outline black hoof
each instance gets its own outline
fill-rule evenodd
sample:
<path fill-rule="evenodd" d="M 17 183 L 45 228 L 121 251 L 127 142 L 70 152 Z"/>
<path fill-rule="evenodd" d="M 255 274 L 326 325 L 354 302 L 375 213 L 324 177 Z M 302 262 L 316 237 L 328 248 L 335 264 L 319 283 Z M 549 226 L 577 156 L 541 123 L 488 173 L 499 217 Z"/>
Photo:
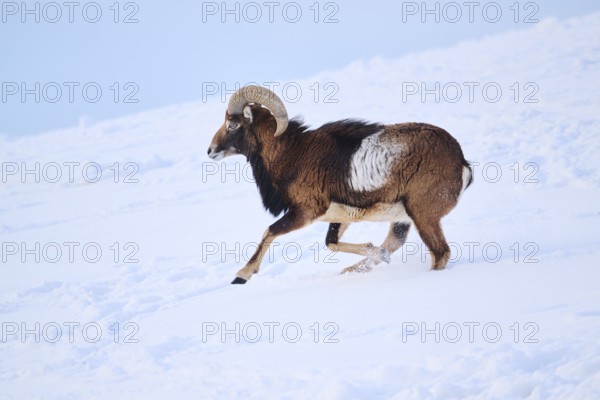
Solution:
<path fill-rule="evenodd" d="M 389 264 L 391 260 L 391 256 L 390 252 L 386 249 L 381 249 L 381 254 L 380 254 L 382 262 L 383 261 Z"/>
<path fill-rule="evenodd" d="M 230 283 L 233 284 L 245 284 L 247 281 L 248 280 L 238 277 L 237 277 Z"/>

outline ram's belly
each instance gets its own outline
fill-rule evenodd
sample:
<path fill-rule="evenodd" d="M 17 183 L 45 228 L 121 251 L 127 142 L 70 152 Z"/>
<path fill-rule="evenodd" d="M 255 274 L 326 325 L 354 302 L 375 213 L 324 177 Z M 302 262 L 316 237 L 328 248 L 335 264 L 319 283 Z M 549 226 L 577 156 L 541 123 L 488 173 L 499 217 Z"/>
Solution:
<path fill-rule="evenodd" d="M 344 223 L 349 222 L 367 221 L 380 222 L 388 221 L 390 222 L 411 221 L 402 203 L 388 204 L 378 203 L 368 208 L 359 208 L 333 202 L 330 206 L 326 213 L 318 219 L 319 221 Z"/>

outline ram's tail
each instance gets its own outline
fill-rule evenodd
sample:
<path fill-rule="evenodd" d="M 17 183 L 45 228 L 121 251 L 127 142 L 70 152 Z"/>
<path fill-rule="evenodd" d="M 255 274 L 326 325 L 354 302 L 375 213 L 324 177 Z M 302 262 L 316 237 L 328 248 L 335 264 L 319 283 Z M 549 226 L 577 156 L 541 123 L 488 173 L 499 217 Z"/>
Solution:
<path fill-rule="evenodd" d="M 462 186 L 461 191 L 459 196 L 472 184 L 473 180 L 473 171 L 471 165 L 465 160 L 463 161 L 462 182 Z"/>

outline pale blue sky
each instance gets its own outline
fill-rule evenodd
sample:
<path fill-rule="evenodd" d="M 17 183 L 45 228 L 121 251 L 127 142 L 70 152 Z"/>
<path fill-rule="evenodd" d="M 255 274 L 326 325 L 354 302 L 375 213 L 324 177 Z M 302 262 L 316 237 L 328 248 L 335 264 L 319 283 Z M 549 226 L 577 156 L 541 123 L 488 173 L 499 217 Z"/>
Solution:
<path fill-rule="evenodd" d="M 96 19 L 97 5 L 83 0 L 70 8 L 62 2 L 39 2 L 38 12 L 23 13 L 21 2 L 1 2 L 0 31 L 0 81 L 3 87 L 0 102 L 0 132 L 11 136 L 34 133 L 76 125 L 82 116 L 92 120 L 99 120 L 172 104 L 202 100 L 202 82 L 226 82 L 232 86 L 236 82 L 291 81 L 308 77 L 320 71 L 340 68 L 355 60 L 379 56 L 389 58 L 424 49 L 445 47 L 459 42 L 511 29 L 526 29 L 532 25 L 522 21 L 528 17 L 540 19 L 552 16 L 562 18 L 586 14 L 600 9 L 600 3 L 582 0 L 532 2 L 498 1 L 503 14 L 494 24 L 496 6 L 482 0 L 472 7 L 474 23 L 469 22 L 469 7 L 463 2 L 439 2 L 439 23 L 435 22 L 435 14 L 426 15 L 426 23 L 422 22 L 421 2 L 380 1 L 369 4 L 363 1 L 276 1 L 238 2 L 238 13 L 222 14 L 222 1 L 206 2 L 187 0 L 168 2 L 160 1 L 116 2 L 111 0 L 97 2 L 102 13 L 97 23 L 87 22 Z M 22 83 L 33 92 L 22 98 Z M 235 11 L 236 1 L 226 1 L 226 8 Z M 129 94 L 138 103 L 124 103 L 124 97 Z M 119 82 L 119 100 L 115 102 L 115 82 Z M 459 4 L 462 15 L 458 20 L 454 4 Z M 36 1 L 26 2 L 27 8 L 35 10 Z M 436 2 L 428 1 L 426 7 L 434 11 Z M 59 86 L 63 96 L 54 103 Z M 520 9 L 518 23 L 514 21 L 516 8 Z M 87 100 L 83 96 L 82 89 L 87 82 Z M 122 23 L 128 17 L 139 22 Z M 97 86 L 102 90 L 101 98 L 96 95 Z M 35 102 L 36 90 L 40 96 L 39 103 Z M 38 13 L 41 22 L 34 21 Z M 68 98 L 72 90 L 73 102 Z M 271 10 L 273 22 L 269 21 Z"/>

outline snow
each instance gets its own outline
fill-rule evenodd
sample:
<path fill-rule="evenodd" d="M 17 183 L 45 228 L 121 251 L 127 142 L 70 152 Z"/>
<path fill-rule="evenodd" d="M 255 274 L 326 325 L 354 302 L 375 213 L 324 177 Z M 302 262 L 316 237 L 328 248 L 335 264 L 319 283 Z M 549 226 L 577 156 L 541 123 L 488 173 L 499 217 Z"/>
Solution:
<path fill-rule="evenodd" d="M 327 225 L 319 222 L 279 239 L 252 280 L 243 286 L 229 284 L 273 219 L 263 209 L 249 169 L 240 156 L 215 163 L 205 154 L 211 138 L 222 122 L 225 105 L 219 102 L 190 103 L 29 137 L 0 139 L 0 157 L 2 161 L 0 301 L 0 399 L 152 399 L 156 398 L 475 399 L 597 399 L 600 395 L 600 275 L 598 238 L 600 179 L 600 125 L 598 84 L 600 76 L 600 13 L 568 20 L 546 20 L 527 30 L 504 33 L 442 49 L 429 50 L 396 59 L 360 60 L 339 71 L 329 71 L 297 82 L 306 89 L 314 82 L 338 84 L 337 104 L 314 99 L 308 89 L 299 102 L 287 104 L 289 115 L 302 114 L 311 125 L 351 116 L 387 123 L 417 121 L 437 124 L 456 136 L 467 158 L 475 164 L 474 183 L 442 224 L 454 254 L 446 271 L 430 272 L 430 258 L 413 227 L 404 248 L 369 274 L 337 275 L 360 256 L 331 253 L 323 247 Z M 388 229 L 384 223 L 353 224 L 343 238 L 349 242 L 382 241 Z M 487 102 L 478 88 L 469 102 L 468 81 L 502 88 L 498 102 Z M 434 89 L 437 82 L 448 90 L 436 103 L 433 95 L 409 94 L 416 88 Z M 457 84 L 464 92 L 457 102 L 447 101 Z M 515 81 L 520 89 L 515 103 Z"/>

